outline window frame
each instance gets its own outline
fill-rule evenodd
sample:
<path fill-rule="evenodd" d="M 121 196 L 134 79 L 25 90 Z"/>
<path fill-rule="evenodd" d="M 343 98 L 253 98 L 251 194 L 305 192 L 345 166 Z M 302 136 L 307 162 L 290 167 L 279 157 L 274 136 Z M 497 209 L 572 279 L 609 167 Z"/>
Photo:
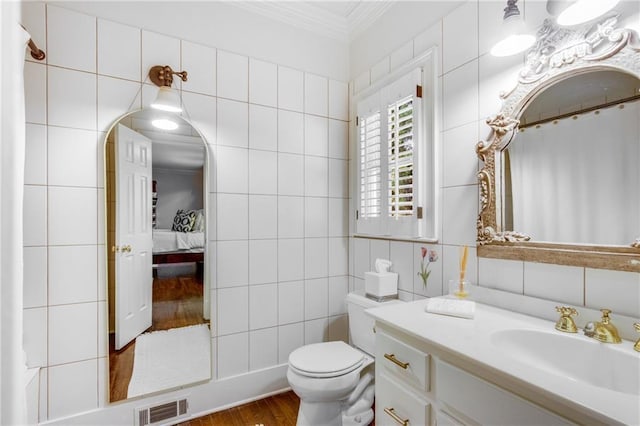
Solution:
<path fill-rule="evenodd" d="M 354 207 L 355 211 L 354 236 L 377 237 L 435 242 L 439 241 L 440 177 L 438 160 L 439 156 L 440 141 L 438 124 L 439 113 L 436 107 L 439 103 L 439 89 L 437 73 L 437 47 L 433 47 L 422 55 L 408 62 L 369 87 L 352 97 L 356 115 L 355 126 L 355 192 Z M 388 114 L 386 110 L 389 100 L 398 101 L 403 98 L 397 96 L 398 88 L 393 86 L 412 73 L 419 73 L 415 80 L 422 88 L 421 97 L 417 97 L 414 88 L 413 92 L 413 125 L 417 132 L 414 136 L 413 153 L 413 194 L 416 210 L 414 215 L 397 219 L 388 214 L 388 183 L 381 188 L 381 217 L 374 219 L 360 216 L 361 206 L 361 166 L 360 115 L 366 111 L 380 110 L 380 123 L 385 125 L 381 132 L 387 131 Z M 388 145 L 386 136 L 380 149 L 385 154 L 381 160 L 381 178 L 386 181 L 388 177 Z M 418 218 L 419 214 L 417 207 L 421 208 L 422 217 Z"/>

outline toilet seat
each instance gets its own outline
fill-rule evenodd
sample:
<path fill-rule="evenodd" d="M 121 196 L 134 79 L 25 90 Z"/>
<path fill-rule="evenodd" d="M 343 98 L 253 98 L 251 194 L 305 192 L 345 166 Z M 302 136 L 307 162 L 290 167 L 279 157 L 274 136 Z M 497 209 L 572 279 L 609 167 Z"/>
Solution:
<path fill-rule="evenodd" d="M 289 355 L 289 365 L 291 369 L 301 375 L 316 378 L 328 378 L 344 375 L 359 368 L 363 363 L 365 358 L 363 353 L 341 341 L 327 342 L 306 345 L 295 350 Z"/>

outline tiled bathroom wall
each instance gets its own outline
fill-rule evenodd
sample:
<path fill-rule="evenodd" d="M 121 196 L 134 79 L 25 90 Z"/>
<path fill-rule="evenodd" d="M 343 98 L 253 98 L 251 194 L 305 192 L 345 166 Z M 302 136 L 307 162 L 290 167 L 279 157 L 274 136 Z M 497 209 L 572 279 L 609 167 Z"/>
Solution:
<path fill-rule="evenodd" d="M 189 80 L 181 85 L 186 118 L 205 136 L 210 154 L 209 211 L 209 276 L 212 283 L 212 319 L 213 369 L 218 380 L 286 363 L 289 351 L 304 344 L 326 340 L 348 339 L 344 299 L 348 290 L 348 86 L 345 82 L 125 25 L 51 5 L 26 2 L 22 21 L 47 54 L 47 60 L 39 63 L 28 57 L 25 65 L 27 134 L 24 248 L 25 270 L 25 345 L 29 366 L 42 366 L 40 420 L 57 419 L 107 405 L 108 361 L 105 267 L 103 145 L 108 128 L 122 114 L 148 105 L 157 92 L 146 76 L 152 65 L 169 65 L 175 70 L 188 70 Z"/>
<path fill-rule="evenodd" d="M 440 155 L 440 237 L 437 244 L 358 238 L 352 238 L 350 264 L 351 288 L 360 289 L 364 287 L 364 272 L 373 270 L 375 259 L 382 257 L 393 261 L 392 270 L 399 274 L 399 294 L 401 299 L 409 300 L 447 294 L 449 280 L 457 278 L 461 245 L 469 246 L 467 277 L 473 284 L 510 293 L 595 309 L 606 307 L 621 315 L 640 318 L 640 274 L 634 273 L 484 258 L 477 259 L 475 250 L 478 191 L 476 175 L 480 167 L 475 151 L 476 142 L 488 138 L 490 129 L 485 123 L 486 118 L 499 111 L 501 103 L 498 94 L 516 82 L 518 70 L 524 65 L 524 54 L 500 59 L 492 56 L 487 52 L 500 35 L 500 22 L 505 2 L 472 0 L 464 3 L 435 24 L 424 29 L 415 37 L 404 39 L 395 34 L 399 44 L 390 52 L 379 52 L 381 58 L 365 63 L 350 63 L 355 72 L 350 87 L 352 97 L 435 45 L 440 47 L 440 71 L 436 90 L 440 97 L 437 107 L 441 114 L 439 137 Z M 545 2 L 526 1 L 518 3 L 525 13 L 528 25 L 533 28 L 541 24 L 546 17 Z M 425 288 L 418 276 L 421 246 L 438 251 L 439 259 L 430 265 L 431 275 Z M 636 3 L 635 9 L 625 6 L 632 11 L 623 21 L 637 26 L 640 14 Z M 554 316 L 555 312 L 533 312 L 541 316 Z M 499 304 L 501 299 L 497 295 L 493 302 Z M 352 147 L 351 158 L 355 159 L 355 151 Z M 355 186 L 351 186 L 352 194 L 356 194 Z M 356 204 L 352 198 L 351 211 Z M 428 5 L 424 5 L 426 17 Z"/>

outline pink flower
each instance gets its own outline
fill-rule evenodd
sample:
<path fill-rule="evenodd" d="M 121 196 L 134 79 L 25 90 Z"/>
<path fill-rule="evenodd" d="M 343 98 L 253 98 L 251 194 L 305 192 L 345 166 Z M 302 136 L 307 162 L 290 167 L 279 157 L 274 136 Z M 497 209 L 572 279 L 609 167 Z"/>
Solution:
<path fill-rule="evenodd" d="M 420 266 L 420 270 L 417 275 L 420 276 L 423 282 L 423 284 L 426 288 L 428 278 L 429 278 L 431 272 L 429 269 L 429 264 L 438 260 L 438 253 L 434 250 L 429 250 L 425 247 L 421 247 L 421 255 L 422 257 Z M 426 266 L 425 263 L 425 258 L 427 258 L 426 261 Z"/>

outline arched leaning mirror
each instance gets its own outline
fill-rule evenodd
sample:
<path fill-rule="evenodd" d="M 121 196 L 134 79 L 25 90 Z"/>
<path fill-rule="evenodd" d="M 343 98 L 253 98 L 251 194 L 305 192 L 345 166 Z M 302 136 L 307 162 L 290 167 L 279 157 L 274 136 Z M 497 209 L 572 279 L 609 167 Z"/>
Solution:
<path fill-rule="evenodd" d="M 210 297 L 207 269 L 207 199 L 208 169 L 206 144 L 197 130 L 179 116 L 150 109 L 145 109 L 122 117 L 111 128 L 105 141 L 106 200 L 108 263 L 109 359 L 109 389 L 111 402 L 175 388 L 211 379 Z"/>
<path fill-rule="evenodd" d="M 636 33 L 630 29 L 616 28 L 618 16 L 612 15 L 595 24 L 569 29 L 558 27 L 548 19 L 538 34 L 538 42 L 527 54 L 527 65 L 520 71 L 518 85 L 503 96 L 503 109 L 486 123 L 493 129 L 489 140 L 477 143 L 476 152 L 484 164 L 479 174 L 480 212 L 477 223 L 478 256 L 640 272 L 640 105 L 640 42 Z"/>

